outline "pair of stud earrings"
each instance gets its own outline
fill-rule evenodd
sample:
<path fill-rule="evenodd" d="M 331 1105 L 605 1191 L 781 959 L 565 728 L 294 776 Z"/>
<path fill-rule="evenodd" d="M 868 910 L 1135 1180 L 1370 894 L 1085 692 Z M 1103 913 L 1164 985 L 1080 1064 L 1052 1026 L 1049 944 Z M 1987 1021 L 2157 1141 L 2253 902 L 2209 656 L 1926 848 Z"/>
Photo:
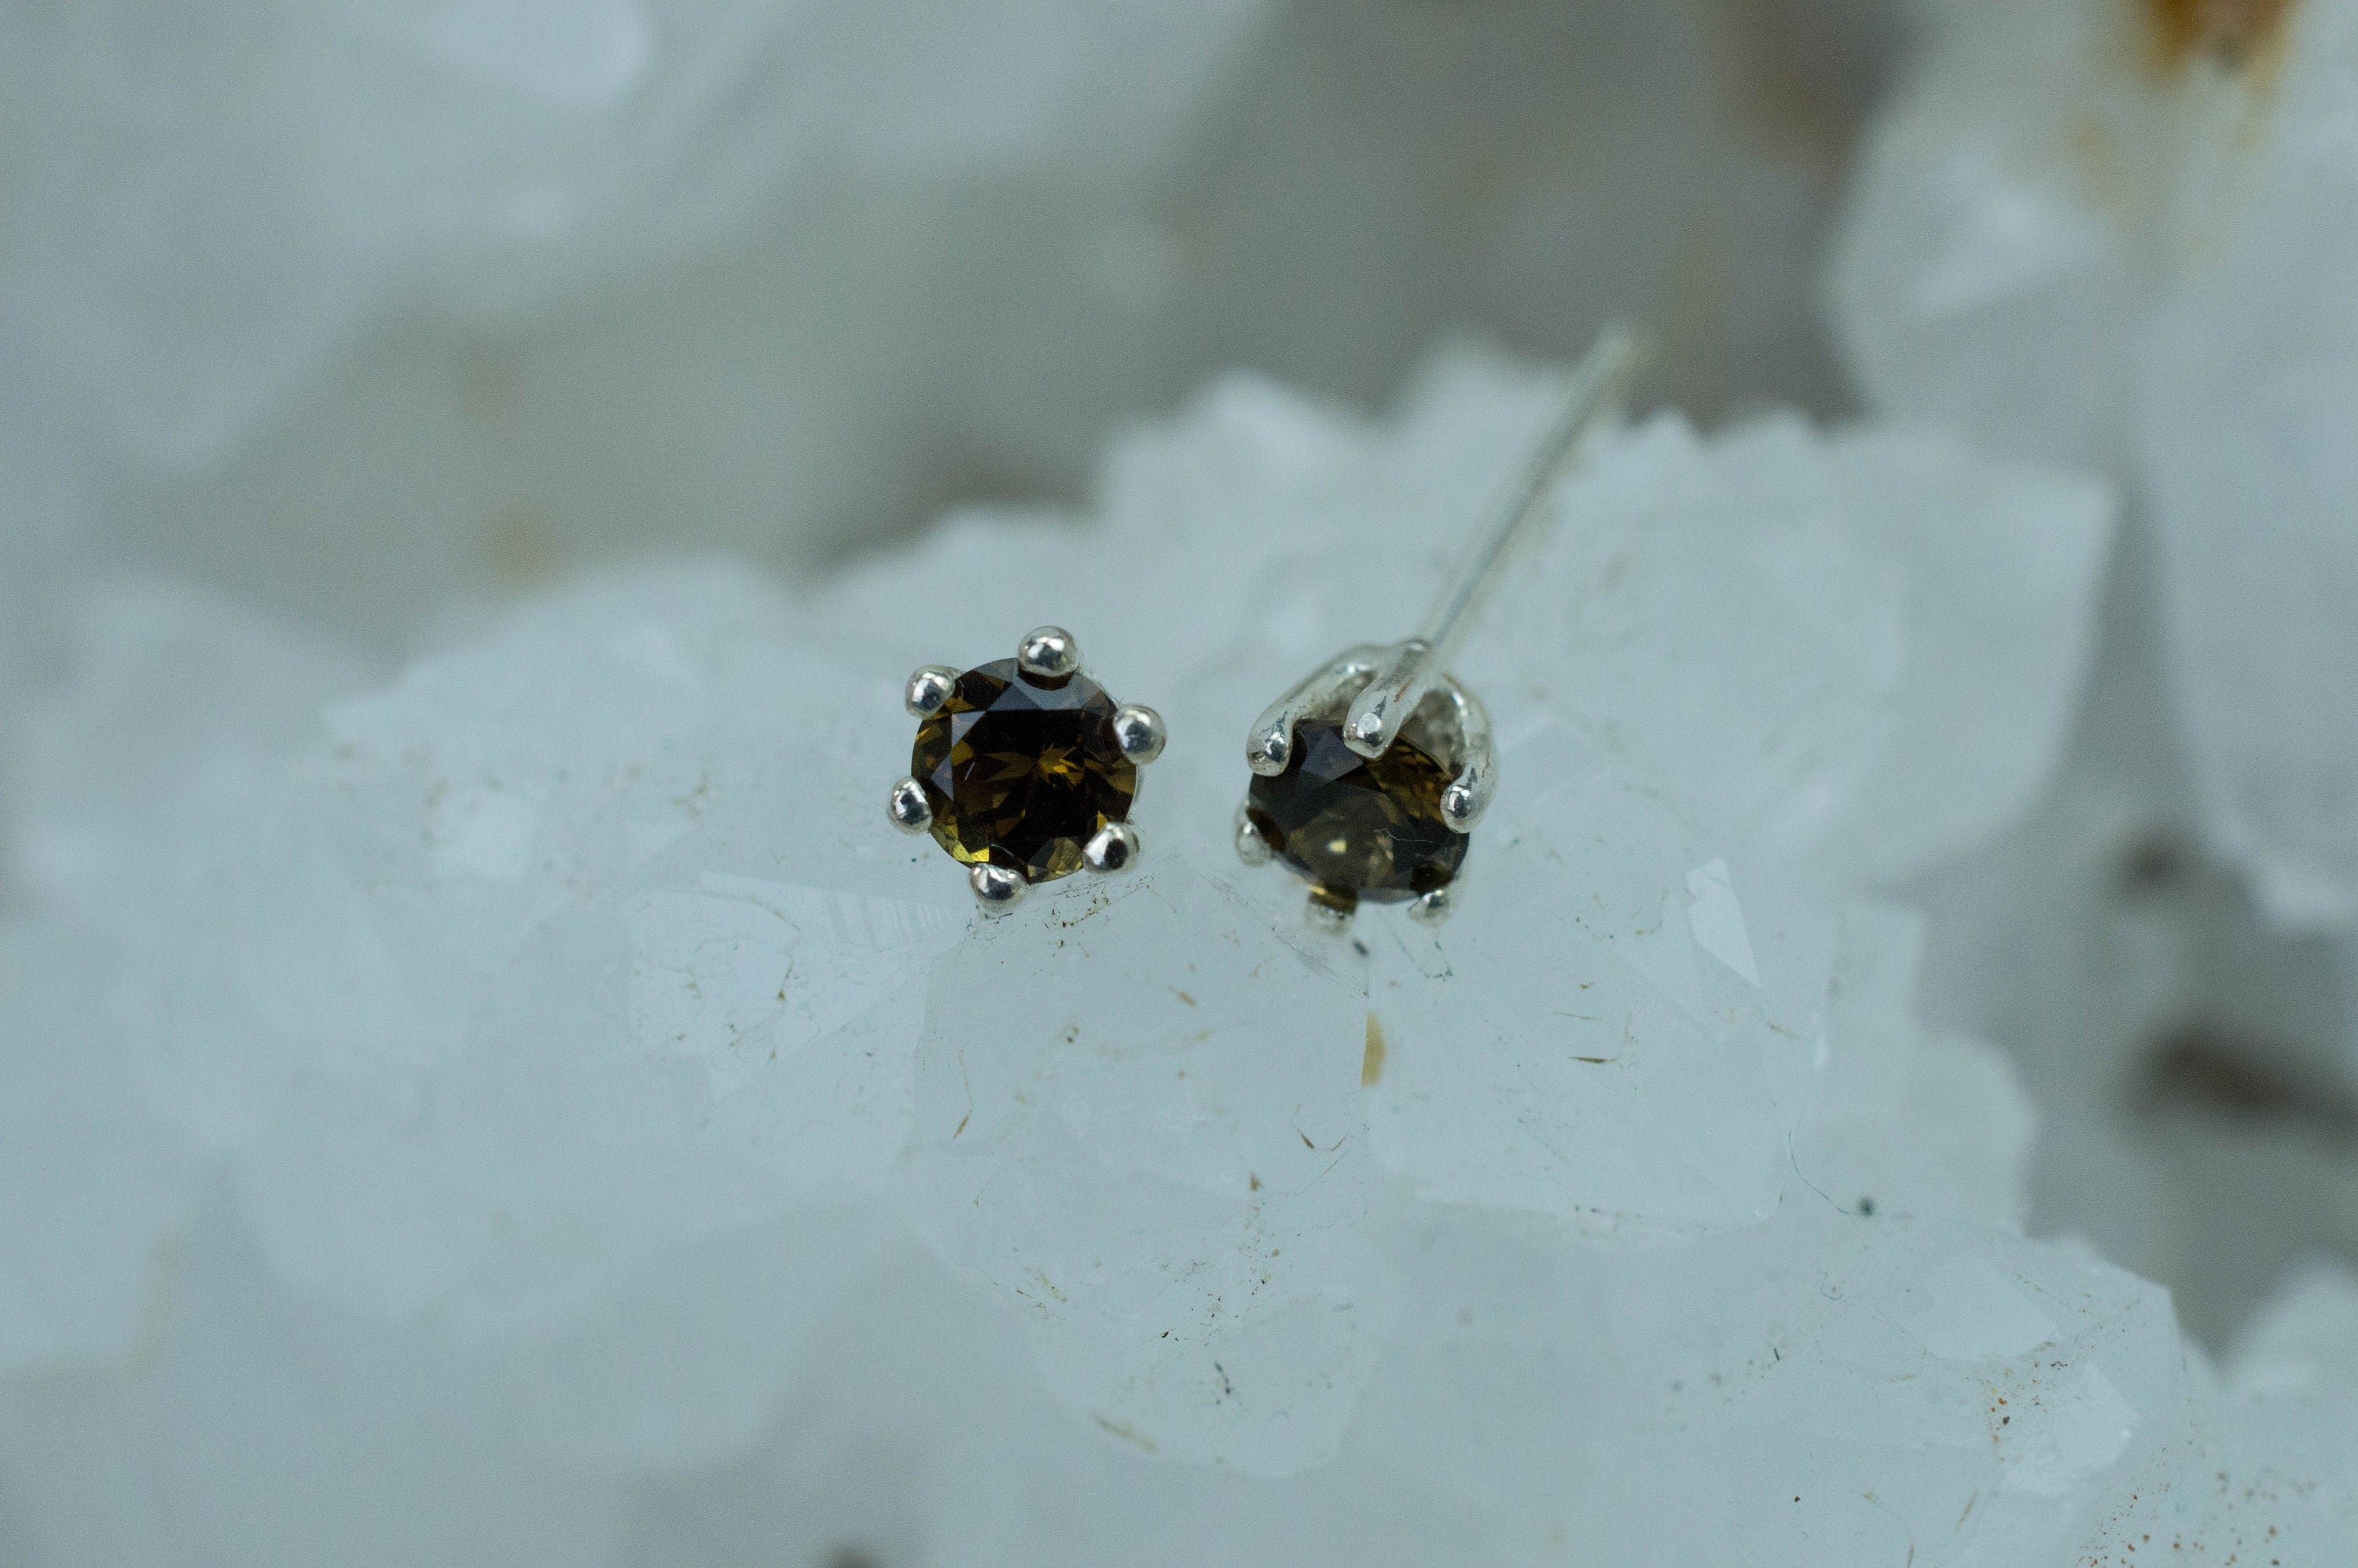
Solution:
<path fill-rule="evenodd" d="M 1577 368 L 1563 408 L 1487 527 L 1415 632 L 1398 643 L 1348 647 L 1297 682 L 1254 720 L 1245 749 L 1251 777 L 1234 821 L 1235 849 L 1249 866 L 1280 860 L 1308 884 L 1307 921 L 1330 933 L 1347 930 L 1360 902 L 1406 903 L 1412 918 L 1436 925 L 1452 912 L 1471 833 L 1497 792 L 1497 752 L 1483 703 L 1445 667 L 1520 546 L 1532 535 L 1552 486 L 1585 436 L 1615 403 L 1638 357 L 1631 335 L 1610 330 Z M 892 787 L 888 815 L 903 832 L 928 833 L 968 870 L 972 890 L 986 911 L 1012 908 L 1031 885 L 1087 871 L 1114 872 L 1138 859 L 1141 840 L 1129 820 L 1141 769 L 1163 751 L 1166 727 L 1152 708 L 1114 702 L 1084 671 L 1073 635 L 1050 625 L 1025 636 L 1013 657 L 963 671 L 927 665 L 909 677 L 904 705 L 920 721 L 909 775 Z"/>

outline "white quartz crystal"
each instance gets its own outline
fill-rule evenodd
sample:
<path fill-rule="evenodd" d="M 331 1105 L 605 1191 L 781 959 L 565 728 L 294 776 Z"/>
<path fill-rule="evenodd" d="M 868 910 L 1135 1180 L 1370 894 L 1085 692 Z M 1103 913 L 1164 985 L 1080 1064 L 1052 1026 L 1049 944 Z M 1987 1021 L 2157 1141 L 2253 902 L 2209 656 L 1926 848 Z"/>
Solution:
<path fill-rule="evenodd" d="M 1048 1383 L 1077 1419 L 1152 1453 L 1282 1476 L 1332 1456 L 1389 1323 L 1374 1219 L 1387 1205 L 1360 1090 L 1372 1032 L 1363 985 L 1332 971 L 1345 955 L 1320 955 L 1280 901 L 1245 896 L 1197 865 L 1189 850 L 1164 849 L 1160 861 L 1127 885 L 1076 889 L 977 933 L 935 967 L 918 1057 L 914 1202 L 926 1230 L 962 1270 L 990 1281 L 1029 1326 Z"/>
<path fill-rule="evenodd" d="M 64 441 L 65 422 L 59 416 L 56 373 L 21 322 L 0 306 L 0 726 L 5 726 L 28 687 L 41 675 L 52 674 L 62 651 L 58 611 L 87 542 L 88 500 Z M 4 852 L 0 852 L 0 891 L 13 873 Z"/>
<path fill-rule="evenodd" d="M 1791 1158 L 1807 1184 L 1837 1206 L 1863 1215 L 1924 1214 L 1965 1217 L 1994 1227 L 2019 1228 L 2026 1218 L 2025 1169 L 2034 1116 L 2011 1063 L 1991 1046 L 1962 1035 L 1929 1033 L 1917 1018 L 1915 996 L 1925 925 L 1912 910 L 1882 901 L 1860 899 L 1844 907 L 1825 1000 L 1828 1057 L 1821 1065 L 1810 1122 L 1792 1146 Z"/>
<path fill-rule="evenodd" d="M 195 1195 L 199 1167 L 193 1151 L 172 1134 L 144 1093 L 117 953 L 99 933 L 12 915 L 0 926 L 0 1189 L 8 1198 L 0 1207 L 0 1377 L 39 1375 L 65 1366 L 151 1357 L 162 1334 L 178 1253 L 177 1232 Z"/>
<path fill-rule="evenodd" d="M 209 458 L 271 415 L 356 336 L 397 311 L 424 309 L 508 326 L 585 292 L 698 254 L 772 202 L 817 206 L 846 168 L 878 188 L 1013 173 L 1096 181 L 1149 166 L 1214 70 L 1253 26 L 1257 0 L 1179 7 L 1032 3 L 984 11 L 924 1 L 854 9 L 746 0 L 714 5 L 660 0 L 446 0 L 253 7 L 206 0 L 173 7 L 168 29 L 144 5 L 116 1 L 64 14 L 17 13 L 0 35 L 34 177 L 11 195 L 10 294 L 68 323 L 116 405 L 123 435 L 176 461 Z"/>
<path fill-rule="evenodd" d="M 2093 462 L 2126 479 L 2158 539 L 2177 711 L 2212 845 L 2242 864 L 2279 921 L 2347 928 L 2358 915 L 2358 805 L 2347 762 L 2358 735 L 2358 633 L 2346 608 L 2358 584 L 2358 545 L 2347 521 L 2358 495 L 2358 317 L 2346 285 L 2358 254 L 2358 162 L 2348 102 L 2358 75 L 2358 5 L 2341 0 L 2212 5 L 2105 0 L 1932 5 L 1925 59 L 1875 134 L 1828 279 L 1836 321 L 1871 399 L 1882 409 L 1953 420 L 1996 449 Z"/>
<path fill-rule="evenodd" d="M 201 597 L 146 587 L 92 598 L 71 674 L 13 737 L 9 838 L 37 871 L 1 945 L 0 1108 L 16 1135 L 0 1396 L 0 1484 L 31 1561 L 339 1563 L 1036 1562 L 1675 1562 L 2061 1563 L 2122 1548 L 2145 1500 L 2263 1451 L 2183 1346 L 2162 1292 L 2076 1249 L 2017 1235 L 2025 1105 L 1984 1049 L 1918 1022 L 1914 917 L 1857 889 L 1996 828 L 2039 782 L 2068 710 L 2108 512 L 2102 490 L 1882 429 L 1830 437 L 1777 416 L 1708 439 L 1671 416 L 1605 436 L 1462 664 L 1500 720 L 1503 788 L 1468 857 L 1463 910 L 1435 934 L 1372 905 L 1346 939 L 1303 926 L 1297 883 L 1230 852 L 1243 725 L 1269 693 L 1343 642 L 1401 631 L 1548 403 L 1556 377 L 1456 351 L 1388 419 L 1360 419 L 1241 378 L 1118 447 L 1088 515 L 971 514 L 799 600 L 722 564 L 610 572 L 452 630 L 389 680 Z M 1138 796 L 1144 861 L 980 916 L 954 862 L 883 818 L 913 734 L 899 686 L 917 662 L 982 663 L 1054 619 L 1115 696 L 1160 706 L 1173 734 Z M 1959 741 L 1938 720 L 1993 620 L 2043 653 L 1988 682 Z"/>
<path fill-rule="evenodd" d="M 1573 1231 L 1639 1243 L 1764 1220 L 1776 1209 L 1790 1172 L 1790 1146 L 1819 1055 L 1832 922 L 1823 903 L 1782 871 L 1682 820 L 1657 791 L 1612 770 L 1562 730 L 1548 729 L 1502 752 L 1519 784 L 1485 821 L 1478 865 L 1466 877 L 1465 910 L 1431 939 L 1401 932 L 1374 939 L 1381 960 L 1369 995 L 1369 1040 L 1381 1042 L 1368 1097 L 1376 1154 L 1423 1200 L 1552 1216 Z"/>

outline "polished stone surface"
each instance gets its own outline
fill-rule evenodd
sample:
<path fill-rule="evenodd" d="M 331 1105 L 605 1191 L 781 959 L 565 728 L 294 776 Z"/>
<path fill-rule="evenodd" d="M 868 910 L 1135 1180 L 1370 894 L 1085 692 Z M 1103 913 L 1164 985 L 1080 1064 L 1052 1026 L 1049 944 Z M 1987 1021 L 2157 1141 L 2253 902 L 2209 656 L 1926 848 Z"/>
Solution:
<path fill-rule="evenodd" d="M 1000 865 L 1037 882 L 1062 878 L 1080 869 L 1084 847 L 1099 827 L 1126 819 L 1137 788 L 1137 767 L 1120 752 L 1110 728 L 1116 707 L 1101 687 L 1077 673 L 1051 687 L 1021 676 L 1011 658 L 962 673 L 947 702 L 921 724 L 913 753 L 912 772 L 926 793 L 936 841 L 962 863 Z"/>
<path fill-rule="evenodd" d="M 1431 753 L 1404 735 L 1379 758 L 1370 761 L 1349 750 L 1335 722 L 1299 725 L 1293 758 L 1283 774 L 1253 778 L 1249 794 L 1248 814 L 1280 858 L 1336 907 L 1347 910 L 1362 900 L 1401 902 L 1449 883 L 1465 860 L 1468 838 L 1446 827 L 1439 805 L 1451 775 Z"/>

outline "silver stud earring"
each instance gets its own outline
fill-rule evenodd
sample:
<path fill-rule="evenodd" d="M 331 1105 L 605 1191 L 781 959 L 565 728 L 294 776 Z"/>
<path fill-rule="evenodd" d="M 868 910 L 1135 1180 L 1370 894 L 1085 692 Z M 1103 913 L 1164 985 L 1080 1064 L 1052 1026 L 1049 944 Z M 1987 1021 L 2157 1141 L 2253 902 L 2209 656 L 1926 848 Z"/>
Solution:
<path fill-rule="evenodd" d="M 1437 925 L 1453 909 L 1470 835 L 1497 791 L 1498 760 L 1489 720 L 1479 698 L 1445 669 L 1510 558 L 1546 514 L 1545 500 L 1582 439 L 1617 401 L 1639 355 L 1634 337 L 1609 330 L 1577 368 L 1562 412 L 1459 572 L 1444 588 L 1417 632 L 1399 643 L 1349 647 L 1297 682 L 1256 719 L 1245 746 L 1252 778 L 1234 822 L 1236 849 L 1248 865 L 1281 860 L 1309 885 L 1306 918 L 1314 928 L 1346 931 L 1360 902 L 1408 903 L 1411 917 Z"/>
<path fill-rule="evenodd" d="M 1132 863 L 1141 851 L 1139 835 L 1127 820 L 1137 793 L 1139 769 L 1160 755 L 1165 741 L 1164 723 L 1152 708 L 1115 702 L 1084 673 L 1075 638 L 1062 628 L 1044 625 L 1024 637 L 1015 656 L 959 672 L 946 665 L 925 665 L 910 676 L 905 693 L 906 709 L 920 719 L 910 773 L 892 787 L 887 810 L 894 826 L 911 834 L 928 832 L 953 858 L 968 866 L 972 891 L 986 912 L 1011 909 L 1030 887 L 1082 871 L 1110 873 Z"/>

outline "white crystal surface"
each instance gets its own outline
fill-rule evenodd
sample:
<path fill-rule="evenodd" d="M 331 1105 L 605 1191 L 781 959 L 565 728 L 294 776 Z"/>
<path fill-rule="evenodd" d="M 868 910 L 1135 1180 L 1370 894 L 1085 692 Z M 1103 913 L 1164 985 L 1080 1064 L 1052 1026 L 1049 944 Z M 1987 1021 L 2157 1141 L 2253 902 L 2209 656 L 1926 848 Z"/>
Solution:
<path fill-rule="evenodd" d="M 934 969 L 917 1066 L 917 1131 L 911 1173 L 920 1219 L 947 1258 L 993 1285 L 1029 1325 L 1049 1384 L 1078 1419 L 1157 1454 L 1282 1476 L 1332 1455 L 1386 1327 L 1386 1292 L 1370 1219 L 1383 1204 L 1360 1094 L 1368 1025 L 1363 987 L 1334 974 L 1274 901 L 1246 898 L 1176 850 L 1126 887 L 1078 890 L 972 936 Z"/>
<path fill-rule="evenodd" d="M 96 933 L 13 916 L 0 925 L 0 1376 L 13 1377 L 149 1353 L 162 1328 L 159 1294 L 170 1291 L 178 1251 L 176 1235 L 193 1200 L 200 1169 L 193 1151 L 169 1132 L 144 1096 L 114 954 Z"/>
<path fill-rule="evenodd" d="M 2107 519 L 2100 489 L 1881 429 L 1829 437 L 1781 416 L 1707 438 L 1669 416 L 1606 437 L 1462 666 L 1494 698 L 1506 783 L 1469 856 L 1465 909 L 1434 935 L 1371 907 L 1353 944 L 1304 930 L 1297 885 L 1228 851 L 1241 726 L 1270 691 L 1339 643 L 1401 626 L 1547 403 L 1553 377 L 1456 350 L 1390 418 L 1363 420 L 1240 378 L 1117 448 L 1089 515 L 972 514 L 802 600 L 730 566 L 644 568 L 586 579 L 498 615 L 384 679 L 202 599 L 154 589 L 92 600 L 73 676 L 17 733 L 9 836 L 42 871 L 15 924 L 5 1100 L 37 1203 L 1 1234 L 16 1291 L 0 1401 L 0 1476 L 37 1562 L 665 1562 L 858 1550 L 883 1561 L 1636 1562 L 2060 1563 L 2121 1546 L 2140 1499 L 2255 1450 L 2181 1344 L 2162 1292 L 2076 1249 L 2017 1235 L 2025 1105 L 1985 1050 L 1917 1021 L 1913 917 L 1857 888 L 1999 826 L 2058 747 Z M 940 851 L 882 820 L 912 732 L 897 690 L 913 664 L 1002 657 L 1026 625 L 1065 621 L 1111 691 L 1161 706 L 1173 732 L 1139 799 L 1146 860 L 984 920 Z M 2036 645 L 1930 775 L 1912 755 L 1993 616 Z M 1766 714 L 1730 708 L 1725 692 L 1808 694 Z M 103 1035 L 70 997 L 110 995 Z"/>
<path fill-rule="evenodd" d="M 1788 1141 L 1803 1111 L 1818 1049 L 1831 926 L 1823 905 L 1775 867 L 1740 855 L 1731 867 L 1727 839 L 1692 827 L 1653 791 L 1617 773 L 1557 728 L 1504 750 L 1501 764 L 1528 781 L 1485 822 L 1483 881 L 1468 881 L 1467 908 L 1433 938 L 1381 938 L 1369 1017 L 1386 1049 L 1368 1101 L 1378 1157 L 1424 1200 L 1553 1216 L 1578 1231 L 1646 1240 L 1759 1221 L 1774 1212 L 1789 1174 Z"/>
<path fill-rule="evenodd" d="M 2345 283 L 2358 256 L 2358 192 L 2348 102 L 2358 70 L 2358 6 L 2342 0 L 2212 7 L 2071 0 L 2064 4 L 1936 4 L 1921 67 L 1876 131 L 1828 277 L 1836 321 L 1877 407 L 1955 421 L 1995 449 L 2093 462 L 2126 480 L 2158 543 L 2176 708 L 2212 845 L 2244 866 L 2271 912 L 2288 925 L 2347 929 L 2358 915 L 2358 802 L 2347 769 L 2358 705 L 2358 648 L 2346 608 L 2358 579 L 2358 547 L 2346 523 L 2358 491 L 2352 392 L 2358 387 L 2358 320 Z"/>
<path fill-rule="evenodd" d="M 50 672 L 61 651 L 57 609 L 86 543 L 89 502 L 62 438 L 65 422 L 57 416 L 57 372 L 15 314 L 0 307 L 0 515 L 7 521 L 0 529 L 0 726 L 5 726 L 36 676 Z M 0 859 L 0 887 L 14 871 Z"/>
<path fill-rule="evenodd" d="M 898 186 L 996 173 L 1100 183 L 1150 165 L 1210 74 L 1255 22 L 1254 0 L 1184 7 L 1033 3 L 990 12 L 920 2 L 854 10 L 741 0 L 716 6 L 659 0 L 439 0 L 417 6 L 362 0 L 263 11 L 200 0 L 160 31 L 136 3 L 14 16 L 5 25 L 6 79 L 22 109 L 29 177 L 11 204 L 10 294 L 69 323 L 118 407 L 122 434 L 175 461 L 200 460 L 234 444 L 361 332 L 406 306 L 511 324 L 583 293 L 697 254 L 770 205 L 821 206 L 830 175 L 849 166 L 880 195 Z"/>

